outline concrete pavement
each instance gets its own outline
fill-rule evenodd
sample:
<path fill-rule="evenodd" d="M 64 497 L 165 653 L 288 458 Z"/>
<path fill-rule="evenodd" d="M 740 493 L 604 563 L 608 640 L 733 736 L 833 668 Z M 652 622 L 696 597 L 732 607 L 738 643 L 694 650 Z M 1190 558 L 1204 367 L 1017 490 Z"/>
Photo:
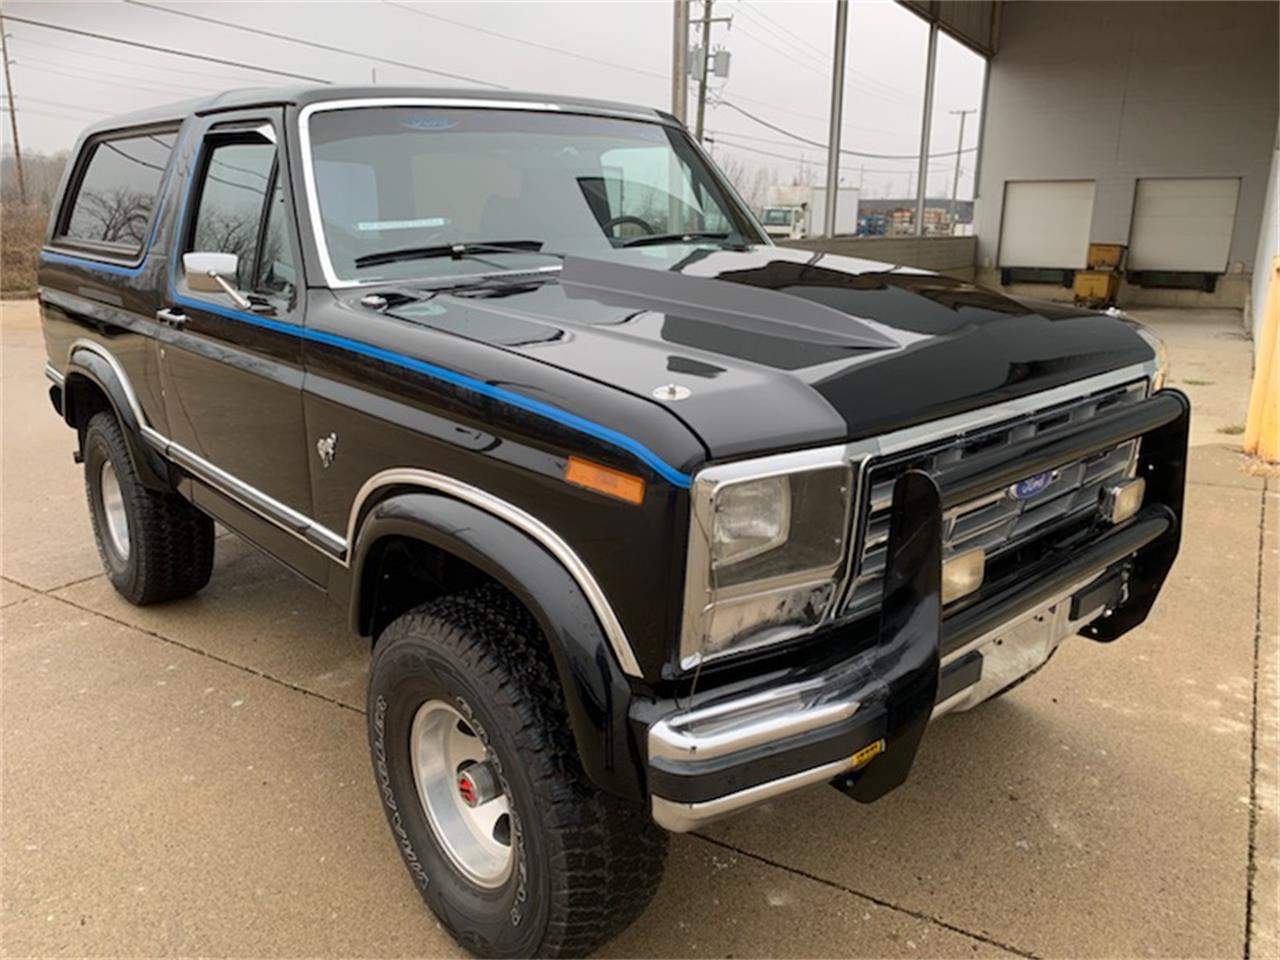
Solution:
<path fill-rule="evenodd" d="M 1231 313 L 1151 311 L 1146 315 L 1169 340 L 1176 381 L 1196 403 L 1187 527 L 1182 555 L 1150 623 L 1113 646 L 1071 641 L 1048 670 L 1006 698 L 934 726 L 908 785 L 866 808 L 822 787 L 674 841 L 669 873 L 650 912 L 603 952 L 611 956 L 1277 956 L 1276 685 L 1277 481 L 1249 475 L 1225 428 L 1243 422 L 1250 354 Z M 3 303 L 3 484 L 0 495 L 0 950 L 6 956 L 458 956 L 459 951 L 422 906 L 392 848 L 369 775 L 362 718 L 366 649 L 320 594 L 231 536 L 220 539 L 214 580 L 197 598 L 162 607 L 136 610 L 119 599 L 100 575 L 71 436 L 49 409 L 41 369 L 45 357 L 32 303 Z"/>

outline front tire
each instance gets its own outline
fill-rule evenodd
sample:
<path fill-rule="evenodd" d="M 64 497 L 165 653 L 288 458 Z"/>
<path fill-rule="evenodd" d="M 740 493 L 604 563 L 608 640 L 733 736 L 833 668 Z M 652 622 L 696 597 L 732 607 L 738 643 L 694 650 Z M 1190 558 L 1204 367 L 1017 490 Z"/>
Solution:
<path fill-rule="evenodd" d="M 82 441 L 87 500 L 98 551 L 113 587 L 129 602 L 139 606 L 183 598 L 200 590 L 211 578 L 214 554 L 214 529 L 212 520 L 174 492 L 149 490 L 140 480 L 122 430 L 114 414 L 103 410 L 90 418 Z"/>
<path fill-rule="evenodd" d="M 554 669 L 537 624 L 521 604 L 500 588 L 493 586 L 430 601 L 394 621 L 378 640 L 370 672 L 368 722 L 375 777 L 393 838 L 423 899 L 458 942 L 476 954 L 497 957 L 580 956 L 623 930 L 644 910 L 658 888 L 668 841 L 642 808 L 602 793 L 587 780 L 577 755 Z"/>

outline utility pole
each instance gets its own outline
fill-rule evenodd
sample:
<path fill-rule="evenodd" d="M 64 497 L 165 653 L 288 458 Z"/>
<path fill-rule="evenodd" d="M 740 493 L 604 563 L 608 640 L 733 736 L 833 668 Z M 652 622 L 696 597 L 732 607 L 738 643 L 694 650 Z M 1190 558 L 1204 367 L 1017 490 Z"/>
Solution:
<path fill-rule="evenodd" d="M 959 115 L 960 119 L 954 175 L 953 174 L 952 193 L 950 207 L 950 219 L 952 232 L 954 235 L 956 219 L 956 207 L 960 169 L 961 153 L 963 149 L 964 133 L 966 118 L 968 114 L 977 112 L 975 107 L 961 110 L 952 110 L 948 112 L 952 115 Z"/>
<path fill-rule="evenodd" d="M 687 121 L 687 90 L 689 39 L 689 0 L 673 0 L 672 94 L 672 113 L 682 124 Z"/>
<path fill-rule="evenodd" d="M 710 49 L 711 16 L 713 0 L 703 0 L 703 8 L 699 97 L 696 121 L 696 136 L 699 141 L 703 141 L 704 131 L 704 123 L 708 84 Z"/>
<path fill-rule="evenodd" d="M 703 18 L 694 22 L 702 24 L 699 98 L 696 116 L 695 134 L 700 143 L 703 139 L 706 102 L 707 98 L 711 56 L 710 45 L 711 24 L 719 22 L 731 22 L 731 17 L 712 18 L 711 14 L 714 0 L 703 0 Z"/>
<path fill-rule="evenodd" d="M 823 232 L 826 237 L 834 236 L 835 230 L 839 184 L 840 145 L 845 71 L 848 5 L 846 0 L 837 0 L 833 54 L 832 87 L 830 107 L 829 135 Z"/>
<path fill-rule="evenodd" d="M 0 57 L 3 61 L 3 67 L 5 86 L 8 96 L 8 105 L 18 181 L 20 200 L 24 206 L 27 202 L 27 197 L 24 172 L 21 153 L 17 120 L 17 107 L 14 95 L 10 71 L 11 62 L 7 52 L 7 35 L 3 18 L 0 16 Z"/>

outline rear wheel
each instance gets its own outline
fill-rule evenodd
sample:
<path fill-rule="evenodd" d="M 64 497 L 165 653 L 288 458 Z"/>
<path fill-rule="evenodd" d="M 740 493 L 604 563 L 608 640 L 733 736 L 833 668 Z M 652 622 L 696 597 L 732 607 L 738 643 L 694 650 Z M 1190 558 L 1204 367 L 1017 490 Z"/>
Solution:
<path fill-rule="evenodd" d="M 668 841 L 642 808 L 601 793 L 585 778 L 568 725 L 560 688 L 537 624 L 517 600 L 495 586 L 431 601 L 392 622 L 375 647 L 369 682 L 369 732 L 375 775 L 393 837 L 419 891 L 445 927 L 463 946 L 480 955 L 501 957 L 576 956 L 591 951 L 637 918 L 657 891 Z"/>
<path fill-rule="evenodd" d="M 151 490 L 141 483 L 120 425 L 112 413 L 105 411 L 94 414 L 86 427 L 83 444 L 86 491 L 96 543 L 102 562 L 115 589 L 133 604 L 144 605 L 187 597 L 206 585 L 211 575 L 214 551 L 214 528 L 211 520 L 174 492 Z"/>

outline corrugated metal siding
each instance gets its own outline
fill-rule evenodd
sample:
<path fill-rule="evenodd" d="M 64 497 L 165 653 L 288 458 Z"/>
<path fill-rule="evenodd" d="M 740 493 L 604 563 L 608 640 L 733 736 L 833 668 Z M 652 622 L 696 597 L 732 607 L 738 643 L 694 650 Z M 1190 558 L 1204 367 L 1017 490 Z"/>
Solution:
<path fill-rule="evenodd" d="M 998 46 L 998 28 L 999 6 L 1002 0 L 898 0 L 901 4 L 929 21 L 936 21 L 940 28 L 983 55 L 994 56 Z"/>

